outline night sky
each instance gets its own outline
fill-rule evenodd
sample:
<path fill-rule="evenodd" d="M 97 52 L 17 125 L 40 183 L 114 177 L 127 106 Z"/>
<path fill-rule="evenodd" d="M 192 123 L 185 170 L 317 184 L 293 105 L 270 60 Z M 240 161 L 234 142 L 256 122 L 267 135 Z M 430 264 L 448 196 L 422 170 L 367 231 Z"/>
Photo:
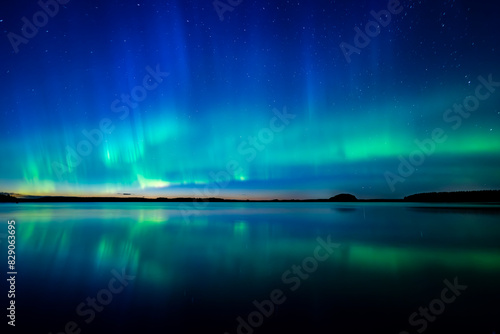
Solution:
<path fill-rule="evenodd" d="M 66 195 L 113 195 L 124 193 L 142 196 L 212 196 L 236 198 L 326 198 L 343 191 L 363 198 L 397 198 L 417 192 L 500 188 L 500 66 L 499 3 L 492 1 L 316 1 L 201 1 L 49 1 L 45 15 L 37 1 L 4 1 L 0 7 L 0 131 L 0 191 L 22 194 Z"/>

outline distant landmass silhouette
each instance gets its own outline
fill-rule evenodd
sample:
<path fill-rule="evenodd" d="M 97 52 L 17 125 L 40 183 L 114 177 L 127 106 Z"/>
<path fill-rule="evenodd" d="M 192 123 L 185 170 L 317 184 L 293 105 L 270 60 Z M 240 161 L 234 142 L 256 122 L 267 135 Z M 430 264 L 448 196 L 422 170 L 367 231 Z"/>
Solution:
<path fill-rule="evenodd" d="M 353 195 L 349 194 L 348 194 L 340 194 L 330 198 L 329 201 L 336 202 L 355 202 L 359 200 Z"/>
<path fill-rule="evenodd" d="M 65 196 L 22 196 L 16 197 L 6 193 L 0 193 L 0 202 L 18 203 L 35 202 L 190 202 L 194 201 L 203 202 L 430 202 L 453 203 L 463 203 L 467 202 L 474 203 L 500 203 L 500 190 L 485 190 L 481 191 L 434 192 L 416 194 L 404 197 L 404 199 L 357 199 L 355 195 L 345 193 L 339 194 L 328 199 L 286 199 L 280 200 L 276 199 L 270 200 L 252 200 L 248 199 L 244 200 L 216 198 L 191 198 L 187 197 L 173 198 L 165 198 L 161 197 L 157 198 L 131 197 L 87 197 Z"/>
<path fill-rule="evenodd" d="M 500 202 L 500 191 L 496 190 L 485 190 L 483 191 L 469 191 L 447 192 L 439 192 L 423 193 L 411 195 L 404 198 L 404 201 L 409 202 L 453 202 L 457 203 L 464 202 Z"/>

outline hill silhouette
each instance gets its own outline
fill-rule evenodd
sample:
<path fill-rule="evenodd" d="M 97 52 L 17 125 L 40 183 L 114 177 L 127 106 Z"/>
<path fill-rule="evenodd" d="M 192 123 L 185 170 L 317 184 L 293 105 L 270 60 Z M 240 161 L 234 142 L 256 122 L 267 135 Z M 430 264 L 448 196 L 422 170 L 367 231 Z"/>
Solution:
<path fill-rule="evenodd" d="M 339 194 L 335 196 L 330 198 L 329 201 L 336 202 L 355 202 L 359 200 L 353 195 L 349 194 L 342 193 L 344 194 Z"/>

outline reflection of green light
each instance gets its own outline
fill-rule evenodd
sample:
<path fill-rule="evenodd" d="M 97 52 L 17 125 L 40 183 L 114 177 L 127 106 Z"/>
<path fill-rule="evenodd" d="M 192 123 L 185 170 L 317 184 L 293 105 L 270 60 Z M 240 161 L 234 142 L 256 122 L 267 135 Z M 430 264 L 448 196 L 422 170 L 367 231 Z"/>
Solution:
<path fill-rule="evenodd" d="M 236 221 L 234 224 L 234 233 L 237 234 L 246 234 L 248 230 L 248 224 L 244 221 Z"/>
<path fill-rule="evenodd" d="M 98 247 L 97 248 L 97 257 L 96 259 L 98 263 L 101 263 L 106 253 L 106 240 L 103 238 L 102 238 L 99 243 Z"/>
<path fill-rule="evenodd" d="M 32 236 L 34 229 L 35 225 L 33 224 L 28 224 L 28 225 L 24 231 L 23 230 L 24 236 L 25 238 L 30 239 L 31 235 Z"/>
<path fill-rule="evenodd" d="M 159 224 L 166 223 L 169 219 L 169 217 L 166 211 L 167 210 L 142 210 L 142 208 L 139 212 L 138 222 L 141 223 L 150 223 Z"/>
<path fill-rule="evenodd" d="M 142 270 L 143 277 L 147 278 L 151 282 L 158 284 L 165 284 L 172 280 L 165 268 L 161 266 L 158 262 L 152 261 L 145 261 L 142 265 Z"/>
<path fill-rule="evenodd" d="M 418 269 L 425 264 L 434 263 L 441 265 L 458 268 L 465 266 L 472 266 L 482 270 L 490 270 L 494 268 L 500 271 L 500 253 L 496 253 L 476 250 L 443 250 L 432 248 L 403 248 L 374 246 L 356 245 L 348 246 L 349 262 L 363 268 L 367 268 L 374 267 L 381 270 L 389 270 L 394 271 L 398 269 Z"/>
<path fill-rule="evenodd" d="M 68 233 L 67 231 L 64 231 L 61 239 L 61 244 L 60 242 L 61 247 L 68 248 L 69 244 L 69 240 Z"/>

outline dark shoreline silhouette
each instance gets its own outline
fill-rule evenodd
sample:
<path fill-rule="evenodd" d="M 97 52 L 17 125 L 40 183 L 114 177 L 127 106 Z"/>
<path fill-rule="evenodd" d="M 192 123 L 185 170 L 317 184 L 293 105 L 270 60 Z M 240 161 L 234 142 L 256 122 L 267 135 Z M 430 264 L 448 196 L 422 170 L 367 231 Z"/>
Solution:
<path fill-rule="evenodd" d="M 160 197 L 156 198 L 132 197 L 88 197 L 66 196 L 42 196 L 38 197 L 34 196 L 15 197 L 5 193 L 0 193 L 0 202 L 15 203 L 60 202 L 191 202 L 195 201 L 200 202 L 391 202 L 444 203 L 500 203 L 500 190 L 484 190 L 480 191 L 437 192 L 416 194 L 404 197 L 404 199 L 357 199 L 354 195 L 348 194 L 340 194 L 328 199 L 286 199 L 280 200 L 276 199 L 270 200 L 252 200 L 248 199 L 244 200 L 216 198 L 191 198 L 187 197 L 169 198 Z"/>
<path fill-rule="evenodd" d="M 471 202 L 471 201 L 478 202 L 500 202 L 500 191 L 488 190 L 483 191 L 469 191 L 447 192 L 437 192 L 416 194 L 405 197 L 403 201 L 410 202 L 448 202 L 452 203 Z"/>

